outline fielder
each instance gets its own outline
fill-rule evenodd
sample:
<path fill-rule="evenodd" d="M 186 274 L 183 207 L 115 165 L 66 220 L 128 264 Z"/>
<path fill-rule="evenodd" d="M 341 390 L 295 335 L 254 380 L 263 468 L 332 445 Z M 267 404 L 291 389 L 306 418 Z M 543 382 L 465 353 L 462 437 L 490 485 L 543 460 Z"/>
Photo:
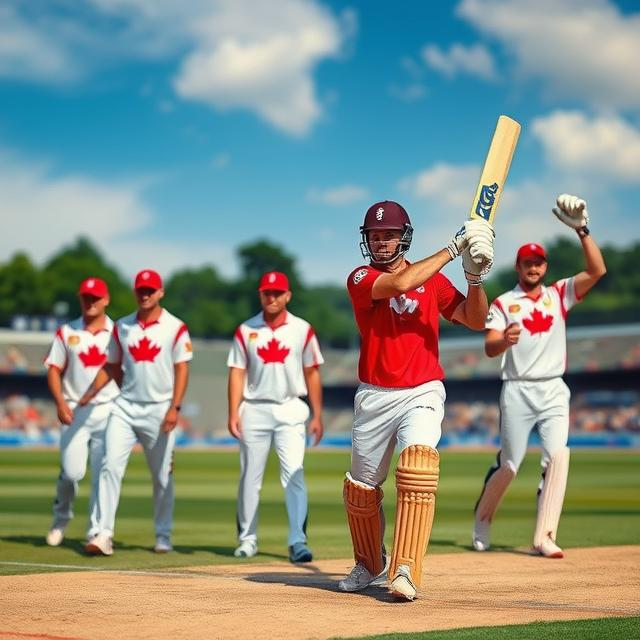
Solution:
<path fill-rule="evenodd" d="M 557 207 L 552 210 L 557 218 L 576 231 L 581 241 L 586 263 L 586 270 L 545 288 L 543 281 L 547 268 L 547 255 L 543 247 L 534 243 L 523 245 L 518 251 L 515 267 L 520 281 L 515 288 L 499 296 L 491 305 L 485 326 L 485 352 L 490 357 L 502 356 L 502 375 L 500 445 L 496 463 L 487 473 L 483 490 L 476 506 L 472 543 L 475 550 L 484 551 L 490 547 L 490 525 L 502 498 L 525 456 L 529 434 L 537 423 L 542 446 L 542 479 L 538 489 L 537 518 L 533 542 L 535 552 L 545 557 L 562 558 L 563 552 L 555 541 L 564 498 L 569 464 L 568 436 L 570 391 L 562 379 L 566 366 L 566 318 L 568 313 L 607 272 L 601 252 L 589 233 L 586 201 L 564 194 L 557 198 Z"/>
<path fill-rule="evenodd" d="M 288 545 L 290 562 L 310 562 L 313 555 L 307 545 L 306 531 L 308 504 L 303 466 L 306 438 L 306 422 L 310 415 L 309 406 L 299 398 L 307 395 L 312 412 L 309 428 L 316 445 L 323 436 L 322 411 L 322 390 L 319 366 L 324 362 L 314 330 L 306 321 L 288 312 L 286 306 L 292 297 L 287 276 L 279 272 L 267 272 L 261 279 L 258 289 L 262 311 L 237 327 L 228 359 L 228 430 L 240 443 L 240 476 L 237 508 L 238 546 L 234 553 L 235 557 L 253 557 L 257 552 L 257 534 L 259 495 L 269 451 L 273 442 L 280 462 L 280 480 L 284 491 L 289 524 Z"/>
<path fill-rule="evenodd" d="M 175 435 L 174 430 L 188 382 L 189 362 L 193 357 L 190 337 L 185 324 L 159 305 L 164 293 L 161 276 L 153 270 L 143 270 L 136 276 L 134 288 L 139 311 L 116 321 L 109 346 L 107 362 L 98 374 L 90 389 L 81 400 L 81 404 L 87 402 L 111 378 L 122 375 L 121 394 L 115 403 L 107 428 L 105 457 L 99 483 L 99 533 L 84 547 L 89 554 L 113 555 L 112 541 L 122 481 L 131 451 L 137 441 L 142 445 L 153 480 L 155 540 L 154 552 L 165 553 L 172 550 L 171 535 L 173 525 L 174 491 L 172 468 Z"/>
<path fill-rule="evenodd" d="M 112 331 L 113 323 L 105 311 L 109 303 L 109 294 L 107 284 L 99 278 L 86 278 L 79 286 L 78 294 L 81 310 L 81 317 L 59 327 L 45 360 L 48 386 L 57 408 L 57 414 L 62 426 L 60 449 L 61 468 L 57 483 L 53 522 L 46 538 L 47 545 L 58 546 L 63 542 L 65 529 L 73 515 L 73 502 L 78 492 L 78 482 L 85 476 L 88 456 L 90 460 L 92 481 L 89 502 L 89 524 L 86 539 L 90 539 L 98 533 L 98 513 L 97 504 L 98 482 L 104 450 L 106 424 L 112 408 L 112 402 L 119 392 L 116 382 L 112 381 L 106 386 L 85 406 L 79 407 L 78 402 L 106 360 L 106 352 Z"/>
<path fill-rule="evenodd" d="M 370 263 L 354 270 L 348 277 L 347 285 L 361 337 L 359 368 L 360 384 L 355 396 L 351 467 L 344 483 L 344 499 L 353 543 L 356 566 L 338 585 L 340 590 L 349 592 L 384 583 L 390 577 L 389 590 L 396 597 L 413 601 L 421 582 L 422 563 L 431 533 L 439 475 L 439 455 L 436 449 L 441 433 L 445 396 L 438 350 L 439 316 L 478 331 L 482 329 L 488 306 L 481 279 L 490 270 L 493 260 L 493 230 L 484 219 L 467 221 L 447 246 L 431 256 L 412 264 L 404 257 L 411 244 L 413 230 L 406 210 L 396 202 L 384 201 L 370 206 L 360 228 L 362 239 L 360 245 L 363 255 Z M 401 452 L 396 472 L 397 510 L 392 553 L 389 559 L 383 544 L 385 523 L 382 507 L 382 484 L 386 478 L 396 444 Z M 462 255 L 463 266 L 468 283 L 467 298 L 439 271 L 458 255 Z"/>

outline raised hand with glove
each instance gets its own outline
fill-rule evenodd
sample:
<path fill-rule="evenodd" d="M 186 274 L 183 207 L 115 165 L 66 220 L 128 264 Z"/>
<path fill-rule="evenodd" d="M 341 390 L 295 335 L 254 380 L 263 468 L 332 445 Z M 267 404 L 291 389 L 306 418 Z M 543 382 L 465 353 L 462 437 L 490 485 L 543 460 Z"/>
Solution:
<path fill-rule="evenodd" d="M 493 247 L 495 234 L 491 225 L 485 219 L 479 218 L 465 222 L 463 226 L 453 237 L 446 248 L 453 260 L 457 255 L 462 255 L 463 267 L 468 283 L 475 286 L 482 285 L 482 276 L 488 273 L 493 263 L 494 252 Z"/>
<path fill-rule="evenodd" d="M 552 209 L 557 218 L 571 228 L 576 230 L 579 236 L 583 237 L 589 234 L 588 224 L 589 218 L 586 201 L 576 196 L 567 194 L 561 194 L 557 199 L 557 206 Z"/>

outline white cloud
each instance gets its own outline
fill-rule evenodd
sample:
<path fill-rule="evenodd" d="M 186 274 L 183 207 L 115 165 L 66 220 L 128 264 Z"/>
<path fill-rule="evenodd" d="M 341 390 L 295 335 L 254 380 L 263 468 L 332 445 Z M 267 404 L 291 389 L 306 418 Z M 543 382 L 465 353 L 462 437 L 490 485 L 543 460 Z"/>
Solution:
<path fill-rule="evenodd" d="M 635 128 L 619 117 L 615 116 L 605 116 L 590 118 L 581 112 L 573 111 L 557 111 L 545 116 L 534 119 L 531 125 L 531 129 L 534 135 L 542 144 L 547 160 L 550 165 L 572 172 L 596 177 L 600 180 L 640 183 L 640 130 Z"/>
<path fill-rule="evenodd" d="M 637 65 L 640 58 L 640 14 L 624 15 L 608 0 L 540 0 L 533 2 L 526 0 L 461 0 L 456 13 L 476 27 L 484 36 L 498 40 L 513 60 L 511 70 L 517 78 L 540 80 L 549 97 L 583 101 L 598 108 L 636 108 L 640 106 L 640 76 Z"/>
<path fill-rule="evenodd" d="M 487 48 L 478 44 L 467 47 L 458 43 L 453 43 L 447 52 L 434 45 L 427 45 L 422 50 L 422 58 L 427 65 L 449 77 L 454 77 L 460 73 L 464 73 L 492 81 L 497 78 L 494 60 Z"/>
<path fill-rule="evenodd" d="M 88 0 L 82 10 L 71 13 L 57 11 L 55 7 L 43 5 L 38 12 L 31 11 L 29 5 L 18 0 L 7 0 L 0 9 L 0 75 L 50 83 L 74 81 L 100 67 L 117 64 L 126 59 L 174 59 L 179 65 L 173 81 L 176 94 L 182 98 L 207 104 L 218 110 L 247 109 L 286 134 L 298 136 L 306 134 L 323 115 L 323 105 L 318 96 L 313 74 L 316 66 L 325 59 L 338 58 L 355 29 L 355 14 L 347 9 L 338 18 L 316 0 L 275 0 L 269 3 L 257 3 L 250 0 Z"/>
<path fill-rule="evenodd" d="M 156 213 L 145 203 L 145 191 L 150 181 L 125 184 L 112 184 L 81 175 L 55 175 L 47 164 L 30 158 L 20 157 L 0 148 L 0 217 L 3 221 L 3 231 L 0 235 L 0 263 L 19 251 L 24 251 L 39 264 L 81 235 L 89 238 L 103 251 L 105 258 L 129 276 L 141 268 L 154 266 L 164 273 L 169 273 L 176 268 L 199 265 L 210 262 L 213 254 L 220 265 L 232 265 L 231 249 L 224 247 L 216 247 L 206 240 L 158 241 L 152 236 Z"/>
<path fill-rule="evenodd" d="M 324 189 L 313 188 L 309 190 L 307 196 L 310 201 L 325 204 L 332 206 L 341 206 L 364 200 L 368 197 L 369 193 L 366 188 L 358 185 L 348 184 L 336 187 Z"/>

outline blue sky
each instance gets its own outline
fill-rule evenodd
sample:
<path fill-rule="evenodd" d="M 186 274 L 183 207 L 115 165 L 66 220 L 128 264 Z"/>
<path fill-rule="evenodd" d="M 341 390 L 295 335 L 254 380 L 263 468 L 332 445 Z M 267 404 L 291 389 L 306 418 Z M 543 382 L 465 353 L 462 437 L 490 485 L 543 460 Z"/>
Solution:
<path fill-rule="evenodd" d="M 588 200 L 594 238 L 624 246 L 639 239 L 640 163 L 640 12 L 636 3 L 605 0 L 468 0 L 437 2 L 270 0 L 52 0 L 45 2 L 3 1 L 0 9 L 0 263 L 22 249 L 40 262 L 81 233 L 89 236 L 126 275 L 148 266 L 167 274 L 181 267 L 212 264 L 228 276 L 238 272 L 233 253 L 238 245 L 266 236 L 297 257 L 304 281 L 340 283 L 360 261 L 358 229 L 367 206 L 380 199 L 396 199 L 408 209 L 416 230 L 410 258 L 416 260 L 442 247 L 467 216 L 497 115 L 505 112 L 521 122 L 523 129 L 496 221 L 496 264 L 511 264 L 517 245 L 570 233 L 549 212 L 558 193 L 576 193 Z M 447 265 L 445 273 L 462 287 L 461 265 Z"/>

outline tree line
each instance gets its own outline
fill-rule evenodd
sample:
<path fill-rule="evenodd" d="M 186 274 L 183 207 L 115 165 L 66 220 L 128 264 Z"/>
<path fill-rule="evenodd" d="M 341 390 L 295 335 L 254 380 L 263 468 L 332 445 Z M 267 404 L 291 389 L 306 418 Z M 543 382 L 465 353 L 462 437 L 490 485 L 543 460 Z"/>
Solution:
<path fill-rule="evenodd" d="M 224 278 L 213 265 L 179 270 L 166 278 L 164 305 L 185 320 L 193 336 L 207 338 L 229 338 L 238 324 L 260 310 L 255 288 L 262 273 L 272 270 L 287 272 L 294 294 L 290 307 L 292 312 L 305 318 L 314 326 L 323 344 L 341 349 L 357 345 L 357 332 L 345 286 L 310 286 L 303 282 L 294 257 L 277 244 L 261 239 L 239 247 L 236 253 L 241 267 L 238 279 Z M 76 291 L 79 282 L 89 275 L 103 278 L 109 285 L 111 296 L 109 314 L 115 318 L 130 313 L 134 307 L 130 282 L 112 265 L 107 262 L 97 248 L 87 238 L 79 238 L 72 244 L 63 248 L 40 268 L 24 253 L 18 252 L 0 267 L 0 326 L 9 326 L 15 315 L 39 316 L 62 315 L 76 316 L 77 311 Z M 603 251 L 608 269 L 607 275 L 571 314 L 571 325 L 631 322 L 640 317 L 640 242 L 628 248 L 604 247 Z M 547 283 L 578 272 L 585 267 L 581 246 L 561 237 L 546 246 L 550 259 Z M 489 300 L 515 285 L 515 272 L 509 267 L 495 271 L 485 284 Z M 466 330 L 444 323 L 444 335 Z"/>

